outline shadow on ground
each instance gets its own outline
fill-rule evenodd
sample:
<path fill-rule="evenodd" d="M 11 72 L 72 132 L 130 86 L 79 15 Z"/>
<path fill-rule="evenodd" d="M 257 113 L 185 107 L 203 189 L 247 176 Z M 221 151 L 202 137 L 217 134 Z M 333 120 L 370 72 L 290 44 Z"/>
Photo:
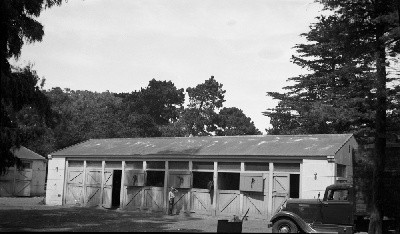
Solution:
<path fill-rule="evenodd" d="M 164 232 L 205 232 L 197 227 L 192 228 L 180 225 L 176 226 L 177 223 L 196 223 L 195 220 L 201 220 L 200 218 L 176 216 L 166 216 L 163 214 L 128 211 L 110 210 L 99 208 L 70 207 L 68 208 L 39 209 L 4 209 L 0 210 L 0 232 L 16 232 L 45 231 L 90 232 L 96 232 L 100 231 L 109 232 Z"/>

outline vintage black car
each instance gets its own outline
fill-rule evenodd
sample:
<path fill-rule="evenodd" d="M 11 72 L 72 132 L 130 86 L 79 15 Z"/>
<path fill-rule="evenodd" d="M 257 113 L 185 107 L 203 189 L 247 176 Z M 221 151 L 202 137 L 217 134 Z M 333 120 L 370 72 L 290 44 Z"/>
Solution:
<path fill-rule="evenodd" d="M 357 231 L 367 231 L 369 222 L 367 211 L 356 211 L 355 192 L 351 183 L 332 184 L 326 188 L 324 196 L 321 201 L 318 193 L 318 199 L 288 199 L 271 219 L 269 225 L 274 233 L 295 233 L 299 232 L 312 233 L 330 232 L 331 233 L 353 233 Z M 389 219 L 383 225 L 387 227 Z"/>

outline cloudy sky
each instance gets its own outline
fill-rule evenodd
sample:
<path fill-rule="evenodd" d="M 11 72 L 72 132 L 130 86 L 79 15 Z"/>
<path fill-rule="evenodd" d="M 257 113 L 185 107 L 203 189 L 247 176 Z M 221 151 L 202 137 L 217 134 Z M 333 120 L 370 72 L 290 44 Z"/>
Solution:
<path fill-rule="evenodd" d="M 293 45 L 306 41 L 298 35 L 307 32 L 311 23 L 320 12 L 321 6 L 311 0 L 127 0 L 123 1 L 99 0 L 69 0 L 60 6 L 44 11 L 38 19 L 44 26 L 45 35 L 42 42 L 24 45 L 20 59 L 14 64 L 25 65 L 29 62 L 34 64 L 39 76 L 46 79 L 45 89 L 56 87 L 102 92 L 108 90 L 112 92 L 131 92 L 146 86 L 151 79 L 172 81 L 177 88 L 193 87 L 214 76 L 226 91 L 224 106 L 241 108 L 246 115 L 252 119 L 258 129 L 264 132 L 269 126 L 269 119 L 261 114 L 267 109 L 275 107 L 277 102 L 266 96 L 267 91 L 281 91 L 287 84 L 286 79 L 306 72 L 289 61 L 294 52 Z"/>

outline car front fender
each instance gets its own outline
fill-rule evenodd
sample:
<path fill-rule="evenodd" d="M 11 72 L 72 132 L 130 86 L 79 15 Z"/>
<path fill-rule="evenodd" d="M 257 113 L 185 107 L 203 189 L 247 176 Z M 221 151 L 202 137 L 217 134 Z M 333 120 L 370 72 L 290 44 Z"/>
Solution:
<path fill-rule="evenodd" d="M 294 213 L 287 211 L 280 211 L 271 218 L 270 222 L 273 223 L 280 219 L 286 218 L 291 220 L 297 224 L 299 228 L 303 231 L 307 233 L 316 233 L 317 231 L 310 227 L 310 225 L 304 221 L 301 217 Z"/>

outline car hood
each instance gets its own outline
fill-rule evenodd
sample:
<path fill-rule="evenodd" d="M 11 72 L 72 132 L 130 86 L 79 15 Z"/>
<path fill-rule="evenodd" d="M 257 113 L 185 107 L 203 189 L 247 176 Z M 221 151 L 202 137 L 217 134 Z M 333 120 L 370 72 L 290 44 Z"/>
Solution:
<path fill-rule="evenodd" d="M 320 212 L 321 203 L 322 202 L 317 199 L 288 199 L 285 208 L 282 210 L 287 211 L 288 211 L 296 214 L 304 219 L 308 223 L 319 220 L 321 215 Z"/>

